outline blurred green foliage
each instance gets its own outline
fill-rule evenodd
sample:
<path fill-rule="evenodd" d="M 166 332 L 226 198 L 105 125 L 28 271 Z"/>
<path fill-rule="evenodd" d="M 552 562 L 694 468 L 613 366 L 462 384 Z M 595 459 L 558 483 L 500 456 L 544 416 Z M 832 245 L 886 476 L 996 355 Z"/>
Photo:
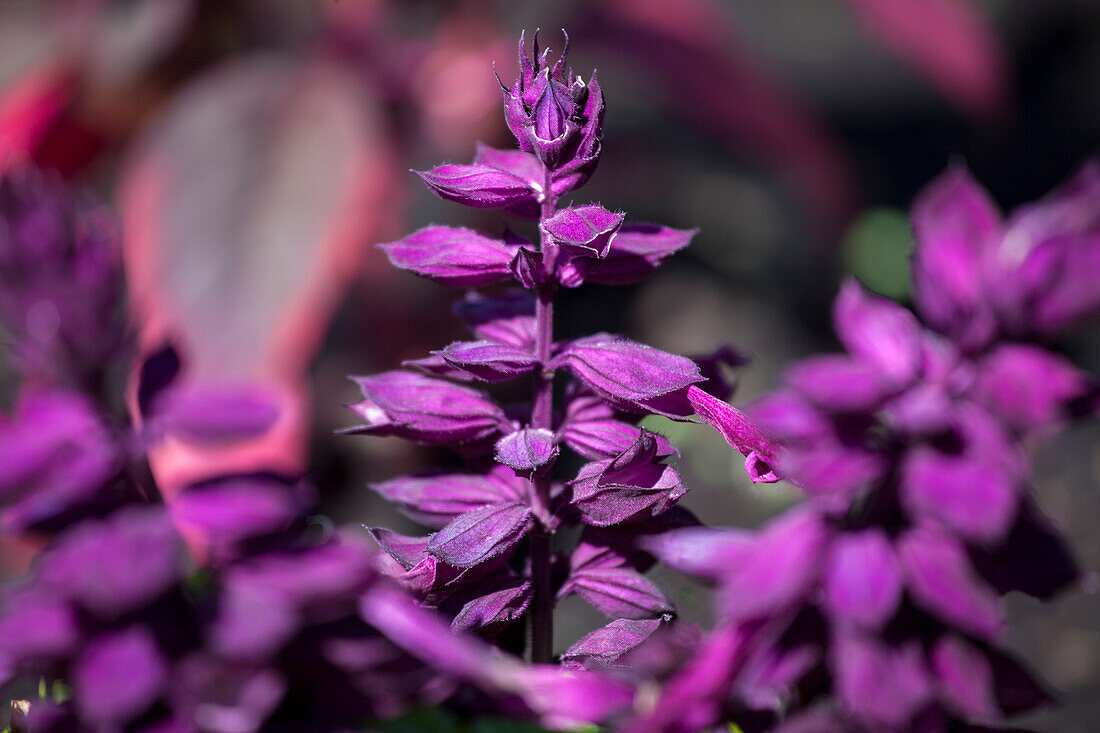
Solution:
<path fill-rule="evenodd" d="M 845 269 L 856 277 L 868 288 L 882 295 L 901 301 L 907 300 L 910 292 L 910 258 L 914 245 L 914 241 L 907 214 L 902 210 L 886 207 L 868 209 L 850 227 L 843 240 L 843 256 Z"/>

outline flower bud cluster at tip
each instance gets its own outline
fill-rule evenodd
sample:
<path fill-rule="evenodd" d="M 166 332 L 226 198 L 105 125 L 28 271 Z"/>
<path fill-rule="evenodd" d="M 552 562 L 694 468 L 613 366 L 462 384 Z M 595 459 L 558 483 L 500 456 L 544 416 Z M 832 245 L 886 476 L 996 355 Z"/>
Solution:
<path fill-rule="evenodd" d="M 566 70 L 566 51 L 554 63 L 537 45 L 529 58 L 521 36 L 520 73 L 513 85 L 504 88 L 506 121 L 520 148 L 505 151 L 479 144 L 472 164 L 446 164 L 417 174 L 442 199 L 537 220 L 537 244 L 510 230 L 497 237 L 457 227 L 431 226 L 382 247 L 394 265 L 441 284 L 474 289 L 456 308 L 475 340 L 455 342 L 403 366 L 414 368 L 355 378 L 364 398 L 349 407 L 363 422 L 345 432 L 398 437 L 426 444 L 451 446 L 463 456 L 465 468 L 390 479 L 371 487 L 433 533 L 408 537 L 380 527 L 369 530 L 382 549 L 377 564 L 424 603 L 450 616 L 454 630 L 474 632 L 503 645 L 508 626 L 535 613 L 537 576 L 535 543 L 569 525 L 580 530 L 576 545 L 553 553 L 550 604 L 577 593 L 610 620 L 560 658 L 570 668 L 605 667 L 672 619 L 675 611 L 663 592 L 643 574 L 654 560 L 636 547 L 639 539 L 699 521 L 675 503 L 688 489 L 668 460 L 678 454 L 668 440 L 636 426 L 636 416 L 650 414 L 683 421 L 693 414 L 688 388 L 729 396 L 721 371 L 742 361 L 729 348 L 695 361 L 603 332 L 565 341 L 549 341 L 550 320 L 540 321 L 557 286 L 636 283 L 689 243 L 695 231 L 629 222 L 624 214 L 593 203 L 556 208 L 557 197 L 582 185 L 595 168 L 601 149 L 603 95 L 594 77 L 587 83 Z M 534 404 L 500 406 L 476 385 L 533 377 L 545 396 L 554 374 L 566 379 L 563 404 L 543 415 Z M 568 452 L 586 461 L 573 477 L 561 475 L 560 458 Z M 510 282 L 512 289 L 488 289 Z"/>

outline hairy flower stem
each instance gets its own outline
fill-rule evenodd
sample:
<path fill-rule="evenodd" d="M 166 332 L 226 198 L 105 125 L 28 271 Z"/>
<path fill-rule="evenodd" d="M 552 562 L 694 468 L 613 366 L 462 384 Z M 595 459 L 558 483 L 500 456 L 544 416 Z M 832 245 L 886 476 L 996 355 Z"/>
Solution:
<path fill-rule="evenodd" d="M 538 524 L 530 535 L 530 554 L 533 595 L 528 648 L 528 659 L 534 663 L 550 663 L 553 655 L 553 618 L 554 602 L 551 578 L 553 532 L 548 525 L 550 480 L 548 476 L 538 476 L 533 481 L 538 519 Z M 531 427 L 552 429 L 553 395 L 553 372 L 546 367 L 550 360 L 553 337 L 553 299 L 555 287 L 553 280 L 553 255 L 548 237 L 540 230 L 540 247 L 548 282 L 538 289 L 536 307 L 536 354 L 541 366 L 535 373 Z M 545 181 L 546 198 L 542 201 L 540 218 L 543 222 L 555 213 L 556 200 L 550 192 L 550 178 L 548 170 Z"/>

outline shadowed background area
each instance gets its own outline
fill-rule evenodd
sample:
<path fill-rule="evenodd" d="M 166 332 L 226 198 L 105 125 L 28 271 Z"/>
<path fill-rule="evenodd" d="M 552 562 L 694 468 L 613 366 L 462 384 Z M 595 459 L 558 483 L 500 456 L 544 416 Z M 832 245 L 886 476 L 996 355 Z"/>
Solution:
<path fill-rule="evenodd" d="M 357 398 L 345 376 L 386 370 L 464 335 L 448 308 L 456 293 L 390 268 L 374 245 L 434 221 L 500 233 L 506 222 L 500 213 L 472 211 L 437 200 L 405 169 L 470 158 L 476 140 L 507 147 L 493 62 L 504 80 L 515 75 L 517 31 L 542 27 L 541 41 L 560 51 L 562 26 L 570 31 L 574 69 L 596 68 L 608 102 L 600 175 L 576 199 L 627 211 L 631 219 L 701 229 L 692 246 L 642 285 L 629 288 L 586 287 L 561 296 L 559 337 L 607 329 L 678 353 L 701 353 L 727 342 L 751 357 L 734 402 L 745 403 L 775 384 L 785 364 L 814 351 L 833 348 L 828 313 L 841 275 L 851 273 L 879 292 L 906 302 L 910 237 L 906 210 L 916 193 L 952 161 L 961 158 L 1006 209 L 1044 194 L 1094 151 L 1100 127 L 1100 6 L 1087 0 L 819 0 L 622 0 L 505 2 L 417 0 L 6 0 L 0 7 L 0 162 L 29 157 L 116 209 L 122 223 L 128 274 L 147 349 L 170 340 L 198 375 L 258 379 L 278 389 L 288 409 L 270 437 L 245 449 L 196 455 L 168 446 L 153 463 L 167 486 L 228 466 L 304 469 L 321 492 L 323 511 L 337 523 L 413 527 L 366 489 L 366 483 L 454 459 L 392 439 L 337 437 L 333 431 L 354 421 L 341 404 Z M 1093 593 L 1077 593 L 1047 605 L 1011 600 L 1010 641 L 1063 696 L 1062 706 L 1022 722 L 1043 731 L 1088 731 L 1100 713 L 1100 604 Z M 748 484 L 737 457 L 709 427 L 653 422 L 682 448 L 681 468 L 692 489 L 684 502 L 710 524 L 755 525 L 798 498 L 791 487 Z M 1086 570 L 1100 565 L 1100 427 L 1072 432 L 1038 452 L 1038 502 L 1069 535 Z M 669 570 L 655 573 L 689 620 L 706 620 L 707 599 L 697 587 Z M 557 631 L 559 651 L 596 624 L 596 613 L 570 601 Z M 1058 345 L 1094 374 L 1100 373 L 1100 330 Z M 22 562 L 20 548 L 4 547 L 9 569 Z"/>

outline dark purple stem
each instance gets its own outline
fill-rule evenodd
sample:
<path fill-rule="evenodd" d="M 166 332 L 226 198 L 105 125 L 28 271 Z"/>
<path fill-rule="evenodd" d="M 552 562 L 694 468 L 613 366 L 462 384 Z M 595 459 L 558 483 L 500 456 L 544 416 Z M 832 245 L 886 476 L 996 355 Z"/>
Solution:
<path fill-rule="evenodd" d="M 530 536 L 531 575 L 534 593 L 530 619 L 529 660 L 534 663 L 550 663 L 553 657 L 553 618 L 554 602 L 551 578 L 553 533 L 549 526 L 549 496 L 550 480 L 548 476 L 539 476 L 533 482 L 536 515 L 539 521 Z M 553 276 L 553 254 L 547 236 L 540 231 L 540 248 L 543 258 L 547 283 L 538 289 L 536 305 L 536 354 L 541 366 L 535 375 L 531 427 L 552 429 L 553 397 L 553 371 L 545 367 L 550 361 L 553 338 L 553 298 L 555 287 Z M 549 170 L 545 182 L 546 197 L 542 202 L 540 219 L 544 221 L 555 213 L 556 201 L 551 193 Z"/>

